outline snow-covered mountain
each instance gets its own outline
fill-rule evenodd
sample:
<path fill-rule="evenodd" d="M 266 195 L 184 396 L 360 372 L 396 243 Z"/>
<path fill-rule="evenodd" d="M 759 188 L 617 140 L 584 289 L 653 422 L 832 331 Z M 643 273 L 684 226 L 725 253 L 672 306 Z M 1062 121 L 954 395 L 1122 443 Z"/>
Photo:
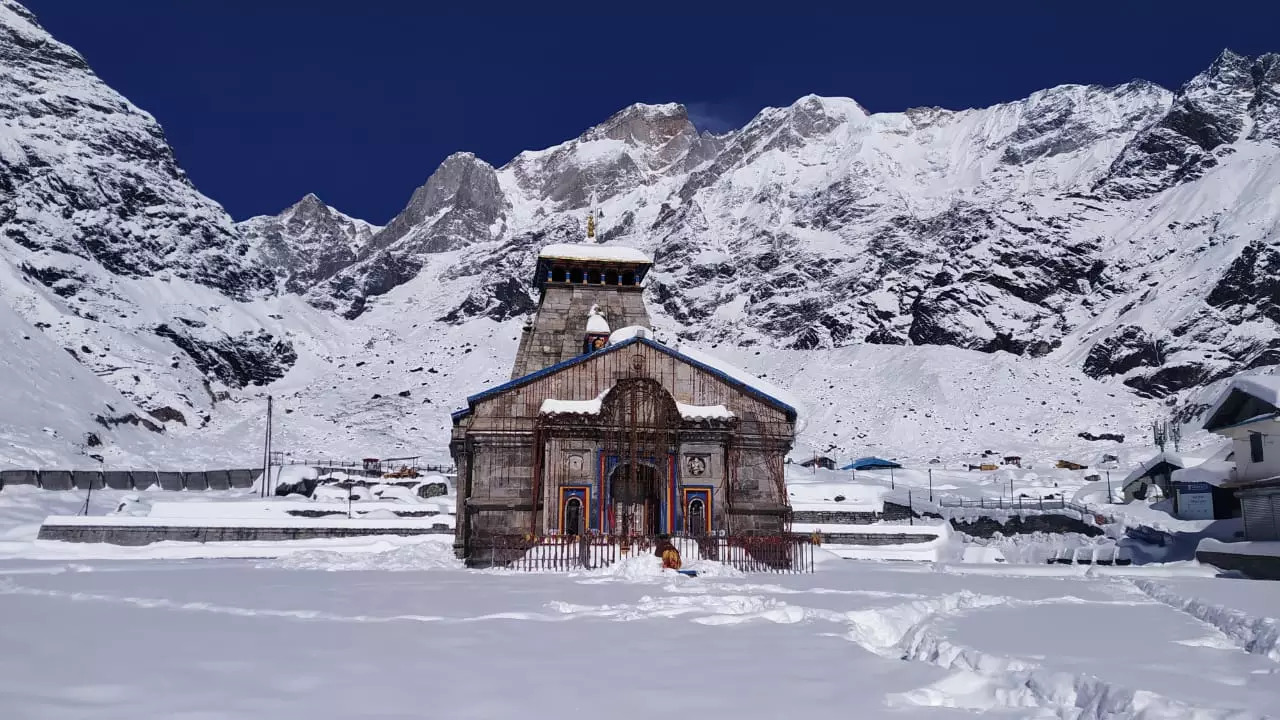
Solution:
<path fill-rule="evenodd" d="M 278 291 L 288 293 L 301 294 L 318 281 L 326 279 L 354 263 L 380 227 L 346 215 L 326 205 L 314 194 L 308 194 L 301 200 L 277 216 L 257 216 L 236 224 L 236 228 L 278 278 Z"/>
<path fill-rule="evenodd" d="M 660 330 L 792 384 L 814 409 L 802 446 L 918 458 L 1014 448 L 1026 456 L 1102 450 L 1079 433 L 1141 433 L 1143 424 L 1182 401 L 1194 409 L 1206 387 L 1229 373 L 1279 364 L 1280 56 L 1248 58 L 1226 52 L 1176 93 L 1139 80 L 1115 87 L 1061 86 L 991 108 L 871 114 L 851 99 L 805 96 L 786 108 L 766 108 L 740 130 L 718 135 L 697 131 L 681 105 L 632 105 L 560 146 L 522 153 L 498 169 L 466 151 L 449 156 L 409 198 L 406 208 L 382 228 L 347 216 L 309 195 L 280 214 L 236 222 L 185 178 L 154 119 L 106 86 L 75 51 L 51 38 L 15 0 L 0 0 L 0 288 L 7 306 L 0 329 L 30 345 L 2 360 L 8 382 L 43 390 L 22 393 L 22 422 L 0 415 L 0 465 L 83 458 L 88 432 L 116 462 L 246 462 L 256 457 L 265 393 L 279 400 L 280 446 L 298 454 L 373 455 L 443 452 L 448 412 L 467 392 L 506 377 L 522 318 L 537 304 L 529 282 L 537 249 L 551 242 L 580 241 L 589 198 L 598 197 L 603 242 L 638 246 L 655 254 L 647 300 Z"/>

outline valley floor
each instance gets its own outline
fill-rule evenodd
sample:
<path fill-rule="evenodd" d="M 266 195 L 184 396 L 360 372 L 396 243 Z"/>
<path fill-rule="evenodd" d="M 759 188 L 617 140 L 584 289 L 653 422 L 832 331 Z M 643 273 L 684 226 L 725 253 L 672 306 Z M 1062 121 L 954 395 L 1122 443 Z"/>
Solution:
<path fill-rule="evenodd" d="M 61 563 L 10 560 L 0 563 L 0 646 L 0 704 L 17 718 L 334 718 L 367 717 L 534 718 L 605 712 L 616 718 L 646 718 L 674 712 L 712 718 L 962 717 L 977 711 L 993 717 L 1264 717 L 1280 708 L 1280 661 L 1275 622 L 1248 613 L 1280 607 L 1280 584 L 1170 575 L 1170 571 L 1094 574 L 1032 566 L 969 572 L 956 568 L 827 560 L 812 576 L 690 577 L 663 575 L 645 558 L 602 574 L 557 575 L 467 571 L 449 567 L 447 543 L 432 543 L 375 555 L 297 555 L 281 560 L 160 561 Z M 1238 602 L 1254 625 L 1205 622 L 1165 600 L 1204 596 L 1209 605 Z"/>
<path fill-rule="evenodd" d="M 205 549 L 239 558 L 158 560 L 174 550 L 32 542 L 34 526 L 46 512 L 74 512 L 74 493 L 3 493 L 0 506 L 0 707 L 7 718 L 114 718 L 534 718 L 602 714 L 620 719 L 676 714 L 710 718 L 1042 717 L 1047 718 L 1258 718 L 1280 714 L 1280 584 L 1226 579 L 1195 563 L 1108 568 L 1033 564 L 885 563 L 839 560 L 823 552 L 814 574 L 745 576 L 713 565 L 697 579 L 662 572 L 655 557 L 636 558 L 606 570 L 561 575 L 462 570 L 447 539 L 343 541 L 341 548 L 279 542 Z M 95 492 L 95 514 L 119 498 Z"/>

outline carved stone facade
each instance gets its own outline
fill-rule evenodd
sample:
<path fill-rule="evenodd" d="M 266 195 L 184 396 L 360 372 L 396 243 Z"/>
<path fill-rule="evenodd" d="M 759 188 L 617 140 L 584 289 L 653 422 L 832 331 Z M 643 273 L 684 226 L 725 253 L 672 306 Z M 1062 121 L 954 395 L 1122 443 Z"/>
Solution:
<path fill-rule="evenodd" d="M 455 413 L 451 450 L 458 469 L 459 500 L 456 547 L 463 557 L 476 538 L 491 535 L 601 534 L 626 535 L 779 533 L 787 528 L 790 514 L 784 480 L 784 457 L 793 445 L 796 416 L 792 406 L 754 387 L 739 371 L 727 372 L 638 334 L 599 349 L 579 348 L 572 357 L 548 366 L 538 367 L 503 385 L 468 397 L 467 408 Z M 612 290 L 597 289 L 581 306 L 584 325 L 592 304 L 602 308 L 624 308 L 641 297 L 639 290 L 620 285 Z M 562 307 L 548 304 L 546 288 L 535 328 L 551 326 L 543 312 L 562 318 Z M 611 325 L 618 327 L 646 314 L 642 305 Z M 540 366 L 544 359 L 526 353 L 526 367 Z"/>

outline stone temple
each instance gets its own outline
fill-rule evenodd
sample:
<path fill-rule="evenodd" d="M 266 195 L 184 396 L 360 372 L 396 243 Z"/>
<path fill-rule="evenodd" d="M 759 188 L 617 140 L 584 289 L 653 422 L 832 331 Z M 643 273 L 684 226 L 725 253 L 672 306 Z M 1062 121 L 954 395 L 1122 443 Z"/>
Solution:
<path fill-rule="evenodd" d="M 542 294 L 536 316 L 524 327 L 510 381 L 467 397 L 465 408 L 454 413 L 451 450 L 458 471 L 457 552 L 464 557 L 486 538 L 595 535 L 624 536 L 779 534 L 788 530 L 790 514 L 784 478 L 784 457 L 793 445 L 797 410 L 785 392 L 701 352 L 656 341 L 643 300 L 644 278 L 654 263 L 646 254 L 634 249 L 594 244 L 594 216 L 588 220 L 586 244 L 545 246 L 537 259 L 534 282 Z"/>

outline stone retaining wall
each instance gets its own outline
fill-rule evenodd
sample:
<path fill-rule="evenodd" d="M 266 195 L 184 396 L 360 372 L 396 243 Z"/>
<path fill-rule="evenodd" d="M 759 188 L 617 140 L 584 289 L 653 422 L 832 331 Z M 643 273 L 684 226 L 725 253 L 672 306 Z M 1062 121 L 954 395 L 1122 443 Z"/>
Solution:
<path fill-rule="evenodd" d="M 276 541 L 354 537 L 377 535 L 417 536 L 437 534 L 452 535 L 455 530 L 446 527 L 388 528 L 372 525 L 366 527 L 320 528 L 296 527 L 263 528 L 247 527 L 200 527 L 89 525 L 46 525 L 41 526 L 37 539 L 82 543 L 103 543 L 125 546 L 142 546 L 163 541 L 173 541 L 198 543 L 219 542 Z"/>
<path fill-rule="evenodd" d="M 158 484 L 161 489 L 169 491 L 225 490 L 232 488 L 250 488 L 262 474 L 262 469 L 229 469 L 185 472 L 140 470 L 0 470 L 0 490 L 7 486 L 27 485 L 57 491 L 99 489 L 108 488 L 118 490 L 143 490 Z"/>
<path fill-rule="evenodd" d="M 1231 553 L 1196 551 L 1196 557 L 1197 561 L 1225 570 L 1240 572 L 1250 578 L 1260 580 L 1280 580 L 1280 557 Z"/>
<path fill-rule="evenodd" d="M 1080 533 L 1091 537 L 1103 535 L 1104 531 L 1097 526 L 1067 515 L 1047 514 L 1034 514 L 1036 515 L 1014 516 L 1000 520 L 988 517 L 980 517 L 972 521 L 950 520 L 952 527 L 957 531 L 974 537 L 991 538 L 997 533 L 1005 535 L 1015 534 L 1046 533 Z"/>
<path fill-rule="evenodd" d="M 936 534 L 901 533 L 892 534 L 874 533 L 832 533 L 822 532 L 822 544 L 843 545 L 870 545 L 874 546 L 883 545 L 915 544 L 931 542 L 938 539 Z"/>
<path fill-rule="evenodd" d="M 898 521 L 921 517 L 919 513 L 913 513 L 909 507 L 890 502 L 884 502 L 882 512 L 875 512 L 844 510 L 795 510 L 792 514 L 792 522 L 839 525 L 860 524 L 870 524 L 883 521 Z"/>

